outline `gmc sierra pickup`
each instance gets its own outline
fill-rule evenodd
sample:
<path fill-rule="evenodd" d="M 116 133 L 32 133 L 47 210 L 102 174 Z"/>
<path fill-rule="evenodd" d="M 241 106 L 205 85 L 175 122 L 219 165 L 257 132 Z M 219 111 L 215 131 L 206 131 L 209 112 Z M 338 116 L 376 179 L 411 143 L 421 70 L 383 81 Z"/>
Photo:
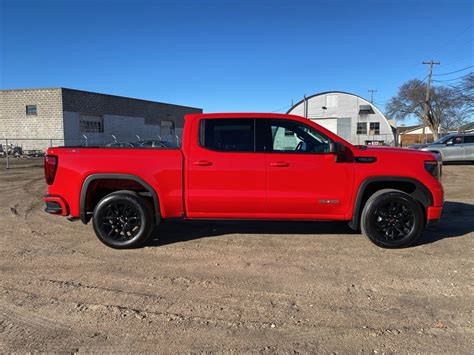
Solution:
<path fill-rule="evenodd" d="M 147 240 L 155 226 L 170 218 L 207 219 L 326 220 L 348 221 L 351 228 L 362 231 L 371 241 L 381 247 L 396 248 L 408 246 L 419 237 L 427 223 L 437 221 L 441 216 L 443 201 L 443 189 L 440 182 L 441 168 L 439 160 L 433 153 L 399 148 L 354 146 L 326 129 L 305 118 L 289 115 L 253 113 L 186 115 L 181 148 L 167 148 L 125 147 L 121 148 L 77 147 L 50 148 L 45 159 L 45 178 L 48 185 L 48 193 L 44 198 L 47 213 L 80 218 L 86 225 L 91 219 L 96 236 L 105 244 L 114 248 L 128 248 L 140 246 Z"/>

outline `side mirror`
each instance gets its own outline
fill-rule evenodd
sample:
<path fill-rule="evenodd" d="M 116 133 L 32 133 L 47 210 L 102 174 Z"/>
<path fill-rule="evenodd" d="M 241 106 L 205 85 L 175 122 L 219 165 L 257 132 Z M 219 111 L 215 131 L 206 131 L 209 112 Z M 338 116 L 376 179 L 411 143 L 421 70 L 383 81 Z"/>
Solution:
<path fill-rule="evenodd" d="M 450 146 L 454 145 L 454 141 L 448 141 L 447 143 L 446 141 L 446 146 Z"/>
<path fill-rule="evenodd" d="M 334 154 L 339 154 L 345 150 L 345 146 L 338 142 L 331 142 L 329 148 L 329 153 Z"/>

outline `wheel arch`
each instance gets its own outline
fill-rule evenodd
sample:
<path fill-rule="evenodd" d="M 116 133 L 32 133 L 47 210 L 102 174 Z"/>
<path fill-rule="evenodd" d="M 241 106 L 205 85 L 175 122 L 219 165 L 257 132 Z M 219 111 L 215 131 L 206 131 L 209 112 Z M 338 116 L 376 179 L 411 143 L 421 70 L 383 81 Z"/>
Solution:
<path fill-rule="evenodd" d="M 151 185 L 141 178 L 135 175 L 129 174 L 101 173 L 91 174 L 84 179 L 81 189 L 80 196 L 80 218 L 83 223 L 86 224 L 90 221 L 91 217 L 87 210 L 87 200 L 89 189 L 92 183 L 101 180 L 116 180 L 121 181 L 126 180 L 134 182 L 143 188 L 146 192 L 146 196 L 150 197 L 153 202 L 155 222 L 158 224 L 161 219 L 161 208 L 159 196 L 156 190 Z"/>
<path fill-rule="evenodd" d="M 428 207 L 433 204 L 433 197 L 430 191 L 423 183 L 416 179 L 407 177 L 391 176 L 379 176 L 365 179 L 359 186 L 353 208 L 352 218 L 348 225 L 353 229 L 356 230 L 360 227 L 360 219 L 362 210 L 366 202 L 371 195 L 377 191 L 388 188 L 393 188 L 410 194 L 423 208 L 423 212 L 426 217 Z"/>

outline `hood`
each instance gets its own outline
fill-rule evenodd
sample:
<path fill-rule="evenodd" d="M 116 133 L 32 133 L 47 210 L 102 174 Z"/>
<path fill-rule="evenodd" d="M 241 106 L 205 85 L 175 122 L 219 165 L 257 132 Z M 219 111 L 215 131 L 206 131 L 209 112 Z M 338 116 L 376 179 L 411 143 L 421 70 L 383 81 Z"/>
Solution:
<path fill-rule="evenodd" d="M 431 145 L 431 143 L 425 143 L 423 144 L 415 144 L 408 147 L 408 148 L 415 149 L 421 149 L 427 147 Z"/>
<path fill-rule="evenodd" d="M 375 155 L 373 156 L 382 155 L 390 155 L 395 154 L 423 156 L 428 159 L 432 159 L 436 155 L 430 152 L 407 148 L 390 147 L 378 146 L 367 146 L 367 149 L 360 149 L 358 153 L 362 153 L 364 155 Z"/>

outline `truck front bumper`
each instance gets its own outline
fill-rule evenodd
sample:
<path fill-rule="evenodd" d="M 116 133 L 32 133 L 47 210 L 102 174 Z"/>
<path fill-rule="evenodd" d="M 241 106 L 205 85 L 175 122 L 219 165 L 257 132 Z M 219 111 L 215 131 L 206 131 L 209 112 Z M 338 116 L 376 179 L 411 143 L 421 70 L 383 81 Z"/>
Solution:
<path fill-rule="evenodd" d="M 429 206 L 431 207 L 428 207 L 427 215 L 427 219 L 429 224 L 437 223 L 440 219 L 442 214 L 442 208 L 444 207 Z"/>
<path fill-rule="evenodd" d="M 42 198 L 45 202 L 46 206 L 44 210 L 46 212 L 52 214 L 58 215 L 65 216 L 69 215 L 69 212 L 67 204 L 61 197 L 52 195 L 46 195 Z"/>

